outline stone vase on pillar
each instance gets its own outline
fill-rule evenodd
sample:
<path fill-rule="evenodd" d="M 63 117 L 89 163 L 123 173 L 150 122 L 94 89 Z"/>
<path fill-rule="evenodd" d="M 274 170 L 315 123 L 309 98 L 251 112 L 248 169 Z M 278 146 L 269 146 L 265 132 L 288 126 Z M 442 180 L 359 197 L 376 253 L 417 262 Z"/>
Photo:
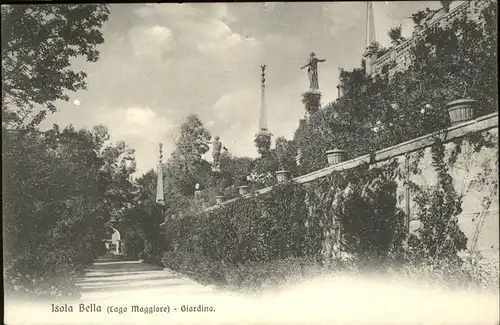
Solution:
<path fill-rule="evenodd" d="M 290 171 L 285 170 L 281 170 L 276 172 L 275 173 L 278 183 L 284 183 L 290 180 L 291 173 L 290 172 Z"/>
<path fill-rule="evenodd" d="M 422 32 L 423 28 L 423 26 L 421 25 L 416 25 L 414 26 L 414 30 L 413 34 L 415 35 L 421 32 Z"/>
<path fill-rule="evenodd" d="M 478 102 L 473 99 L 457 99 L 459 100 L 454 100 L 447 103 L 446 107 L 449 113 L 451 124 L 453 125 L 470 120 L 474 118 L 474 109 Z"/>
<path fill-rule="evenodd" d="M 243 196 L 249 193 L 249 186 L 247 185 L 243 185 L 238 187 L 240 197 L 241 196 Z"/>
<path fill-rule="evenodd" d="M 335 165 L 339 163 L 344 161 L 346 156 L 346 152 L 345 150 L 337 149 L 332 149 L 334 150 L 329 150 L 325 153 L 327 157 L 328 161 L 328 163 L 330 166 Z"/>
<path fill-rule="evenodd" d="M 224 196 L 220 195 L 216 196 L 216 204 L 219 205 L 223 203 L 224 201 Z"/>

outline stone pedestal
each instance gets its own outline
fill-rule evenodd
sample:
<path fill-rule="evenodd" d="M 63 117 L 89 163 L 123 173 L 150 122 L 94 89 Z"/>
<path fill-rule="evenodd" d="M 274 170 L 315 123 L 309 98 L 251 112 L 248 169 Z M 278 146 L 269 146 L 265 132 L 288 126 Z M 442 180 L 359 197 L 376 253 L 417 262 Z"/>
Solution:
<path fill-rule="evenodd" d="M 259 154 L 264 154 L 268 152 L 269 152 L 271 145 L 271 138 L 272 134 L 266 129 L 260 129 L 258 133 L 255 136 L 255 141 L 257 145 Z"/>
<path fill-rule="evenodd" d="M 365 73 L 367 76 L 371 76 L 373 73 L 373 66 L 374 64 L 377 59 L 377 55 L 373 49 L 371 48 L 367 48 L 363 56 L 365 60 Z"/>
<path fill-rule="evenodd" d="M 311 89 L 302 94 L 302 101 L 305 106 L 305 108 L 306 112 L 310 115 L 317 111 L 321 108 L 321 94 L 322 93 L 317 90 L 311 90 Z"/>

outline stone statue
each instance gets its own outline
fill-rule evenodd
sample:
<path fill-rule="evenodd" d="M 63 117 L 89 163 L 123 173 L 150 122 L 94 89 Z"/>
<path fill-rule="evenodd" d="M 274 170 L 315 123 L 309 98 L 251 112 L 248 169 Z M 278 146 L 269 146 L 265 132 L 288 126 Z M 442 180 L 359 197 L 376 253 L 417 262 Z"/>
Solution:
<path fill-rule="evenodd" d="M 214 141 L 213 142 L 212 154 L 213 156 L 213 171 L 220 171 L 220 157 L 221 149 L 223 149 L 227 151 L 226 147 L 221 144 L 219 136 L 216 136 Z"/>
<path fill-rule="evenodd" d="M 327 61 L 324 59 L 320 59 L 316 58 L 315 54 L 313 51 L 310 55 L 309 59 L 308 64 L 304 65 L 301 69 L 308 67 L 308 73 L 310 84 L 310 89 L 313 90 L 317 90 L 319 89 L 318 80 L 318 62 L 323 62 Z"/>

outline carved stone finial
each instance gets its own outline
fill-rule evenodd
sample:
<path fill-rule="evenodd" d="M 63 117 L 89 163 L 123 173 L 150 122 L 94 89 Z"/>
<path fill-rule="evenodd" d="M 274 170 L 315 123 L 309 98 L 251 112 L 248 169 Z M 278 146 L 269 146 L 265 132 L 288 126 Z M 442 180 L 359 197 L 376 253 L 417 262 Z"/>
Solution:
<path fill-rule="evenodd" d="M 261 78 L 262 76 L 261 81 L 262 85 L 264 88 L 265 78 L 265 67 L 266 69 L 267 65 L 261 65 L 261 71 L 262 69 Z"/>

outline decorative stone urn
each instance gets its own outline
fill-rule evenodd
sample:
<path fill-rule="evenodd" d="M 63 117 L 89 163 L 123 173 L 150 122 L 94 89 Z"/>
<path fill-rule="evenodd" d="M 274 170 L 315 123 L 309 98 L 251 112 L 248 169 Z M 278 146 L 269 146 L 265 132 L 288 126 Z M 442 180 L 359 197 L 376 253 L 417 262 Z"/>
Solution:
<path fill-rule="evenodd" d="M 328 162 L 330 166 L 335 165 L 345 160 L 346 152 L 346 151 L 339 149 L 332 149 L 334 150 L 329 150 L 325 153 L 327 157 L 328 161 Z"/>
<path fill-rule="evenodd" d="M 423 30 L 423 26 L 419 24 L 417 25 L 415 25 L 414 28 L 414 35 L 419 33 Z"/>
<path fill-rule="evenodd" d="M 218 205 L 222 204 L 224 200 L 224 196 L 220 195 L 218 196 L 216 196 L 216 204 Z"/>
<path fill-rule="evenodd" d="M 477 104 L 477 100 L 471 99 L 457 99 L 459 100 L 454 100 L 446 104 L 446 109 L 447 107 L 449 113 L 450 119 L 452 125 L 456 124 L 473 119 L 474 117 L 474 108 Z"/>
<path fill-rule="evenodd" d="M 280 170 L 275 173 L 278 183 L 283 183 L 287 182 L 290 178 L 291 173 L 289 172 L 291 171 L 284 170 Z"/>
<path fill-rule="evenodd" d="M 391 44 L 394 48 L 396 47 L 401 43 L 397 40 L 393 40 L 392 39 Z"/>
<path fill-rule="evenodd" d="M 240 197 L 241 196 L 245 195 L 249 193 L 249 186 L 247 185 L 243 185 L 239 187 L 238 188 Z"/>

